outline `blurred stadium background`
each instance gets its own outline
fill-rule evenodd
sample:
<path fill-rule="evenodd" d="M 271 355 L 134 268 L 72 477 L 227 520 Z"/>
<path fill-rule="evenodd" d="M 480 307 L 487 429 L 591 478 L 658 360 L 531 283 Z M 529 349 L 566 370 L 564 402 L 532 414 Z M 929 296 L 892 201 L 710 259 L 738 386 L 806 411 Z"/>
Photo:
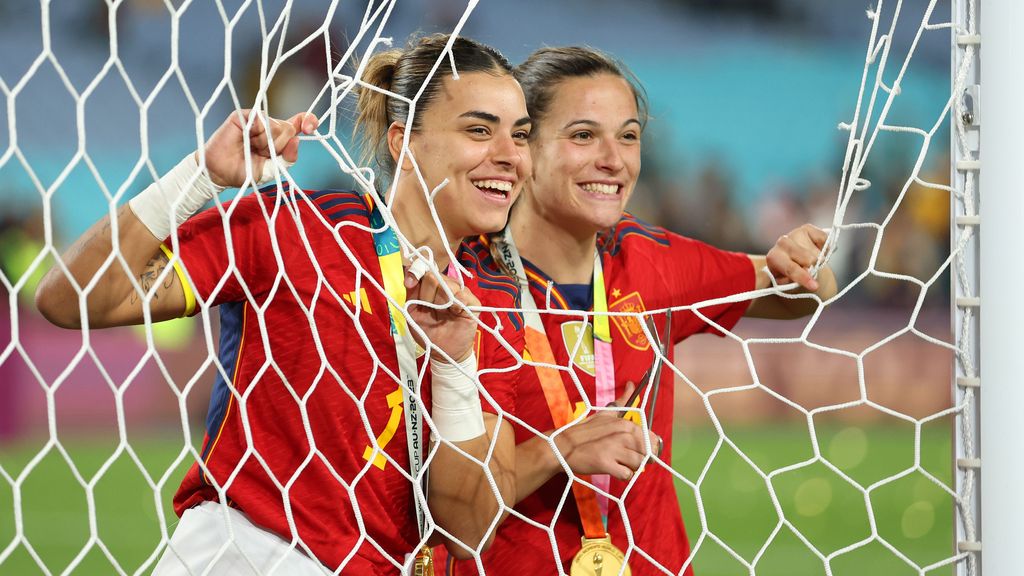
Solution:
<path fill-rule="evenodd" d="M 146 116 L 149 136 L 141 143 L 138 107 L 115 69 L 84 99 L 84 137 L 76 126 L 76 105 L 62 78 L 82 92 L 111 57 L 106 2 L 49 2 L 49 36 L 43 38 L 39 6 L 30 2 L 0 3 L 0 126 L 0 151 L 19 149 L 0 169 L 0 269 L 12 286 L 29 276 L 0 311 L 0 552 L 0 574 L 39 574 L 34 555 L 57 574 L 86 547 L 93 507 L 101 540 L 128 573 L 137 569 L 159 544 L 158 505 L 165 508 L 182 474 L 183 430 L 175 388 L 191 387 L 185 401 L 193 431 L 200 433 L 213 372 L 204 363 L 210 350 L 198 319 L 178 320 L 153 329 L 160 362 L 148 352 L 143 330 L 62 331 L 46 324 L 32 308 L 34 285 L 51 261 L 37 259 L 48 233 L 59 251 L 109 210 L 102 188 L 85 161 L 71 162 L 83 149 L 108 190 L 129 197 L 151 181 L 147 169 L 128 179 L 143 154 L 163 173 L 195 145 L 195 116 L 175 79 L 158 94 Z M 653 119 L 645 136 L 643 177 L 630 209 L 643 219 L 723 248 L 764 253 L 780 235 L 806 220 L 828 227 L 835 207 L 847 135 L 836 127 L 853 116 L 869 30 L 866 0 L 645 0 L 626 3 L 600 0 L 485 2 L 477 7 L 462 33 L 494 44 L 516 63 L 540 45 L 589 44 L 613 53 L 632 67 L 650 93 Z M 708 461 L 720 437 L 694 388 L 680 383 L 674 466 L 694 482 L 704 472 L 700 490 L 708 525 L 702 527 L 693 490 L 679 483 L 680 498 L 693 542 L 707 529 L 749 562 L 759 555 L 756 574 L 825 574 L 825 564 L 787 530 L 765 545 L 779 519 L 763 479 L 727 445 Z M 771 480 L 783 511 L 825 556 L 870 536 L 873 527 L 915 564 L 926 565 L 952 555 L 951 499 L 916 471 L 868 492 L 875 518 L 869 522 L 864 495 L 819 464 Z M 816 417 L 813 437 L 803 414 L 762 392 L 713 395 L 709 405 L 732 441 L 766 472 L 810 458 L 815 448 L 863 486 L 911 468 L 917 455 L 914 425 L 863 407 Z M 259 78 L 260 26 L 255 3 L 244 10 L 226 52 L 220 3 L 232 15 L 244 2 L 192 2 L 182 18 L 178 61 L 193 98 L 203 107 L 225 74 L 225 52 L 241 103 L 251 103 Z M 951 355 L 919 338 L 904 335 L 865 358 L 865 391 L 875 402 L 919 419 L 949 406 Z M 919 293 L 912 284 L 875 278 L 862 283 L 822 317 L 810 336 L 814 341 L 857 353 L 906 326 Z M 860 397 L 855 362 L 795 344 L 752 346 L 761 382 L 808 409 Z M 949 254 L 948 195 L 913 187 L 884 235 L 878 268 L 928 278 Z M 170 18 L 161 0 L 128 0 L 117 9 L 118 56 L 129 79 L 145 98 L 171 65 Z M 919 45 L 893 117 L 904 125 L 931 126 L 949 95 L 949 32 L 932 32 Z M 880 141 L 865 174 L 875 184 L 853 205 L 846 221 L 881 222 L 907 178 L 918 148 L 895 138 Z M 680 346 L 680 369 L 704 392 L 751 382 L 738 343 L 699 336 Z M 282 68 L 270 91 L 272 112 L 283 115 L 307 108 L 324 80 L 324 46 L 315 42 Z M 400 44 L 410 32 L 452 31 L 466 5 L 454 0 L 401 0 L 384 32 Z M 877 542 L 831 561 L 832 574 L 918 574 L 908 563 Z M 922 466 L 944 482 L 951 481 L 951 418 L 923 425 L 919 445 Z M 310 188 L 351 186 L 320 147 L 308 143 L 293 174 Z M 949 341 L 949 285 L 940 281 L 928 294 L 916 324 L 925 333 Z M 843 285 L 864 270 L 874 238 L 851 233 L 832 262 Z M 695 563 L 701 576 L 750 572 L 718 543 L 705 537 Z M 365 5 L 343 2 L 332 22 L 332 50 L 340 55 L 356 32 Z M 303 38 L 323 21 L 324 2 L 294 2 L 286 47 Z M 743 337 L 798 336 L 805 325 L 744 321 L 736 332 Z M 948 183 L 948 136 L 939 137 L 924 168 L 931 181 Z M 896 44 L 909 44 L 927 1 L 905 0 Z M 127 440 L 151 477 L 148 481 L 127 452 L 120 452 L 114 389 L 122 389 Z M 103 574 L 115 571 L 99 548 L 91 547 L 77 573 Z M 209 109 L 208 134 L 234 106 L 224 94 Z M 54 55 L 25 79 L 47 44 Z M 261 2 L 273 21 L 285 2 Z M 20 529 L 32 546 L 7 547 Z M 82 485 L 94 483 L 95 500 L 90 502 Z M 16 493 L 25 516 L 14 514 Z"/>

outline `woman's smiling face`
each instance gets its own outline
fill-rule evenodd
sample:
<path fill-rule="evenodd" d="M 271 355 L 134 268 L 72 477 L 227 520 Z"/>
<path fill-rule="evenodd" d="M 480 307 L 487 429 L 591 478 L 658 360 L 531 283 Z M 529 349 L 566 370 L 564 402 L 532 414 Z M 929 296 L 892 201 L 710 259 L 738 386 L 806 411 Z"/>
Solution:
<path fill-rule="evenodd" d="M 518 83 L 511 75 L 472 72 L 459 75 L 459 79 L 446 78 L 438 94 L 421 114 L 420 122 L 409 138 L 409 148 L 428 188 L 433 191 L 444 179 L 449 181 L 433 200 L 448 236 L 469 236 L 499 231 L 504 227 L 510 210 L 531 171 L 529 139 L 531 126 L 523 93 Z M 407 159 L 403 163 L 403 178 L 416 178 Z M 399 151 L 401 133 L 388 135 L 393 139 L 397 137 Z M 395 153 L 395 143 L 392 139 L 392 152 Z"/>
<path fill-rule="evenodd" d="M 642 128 L 633 89 L 625 79 L 613 74 L 599 74 L 562 80 L 553 90 L 550 104 L 543 117 L 535 119 L 535 130 L 531 145 L 534 170 L 530 182 L 529 191 L 534 208 L 548 219 L 555 219 L 577 234 L 592 234 L 612 226 L 620 219 L 639 176 Z"/>

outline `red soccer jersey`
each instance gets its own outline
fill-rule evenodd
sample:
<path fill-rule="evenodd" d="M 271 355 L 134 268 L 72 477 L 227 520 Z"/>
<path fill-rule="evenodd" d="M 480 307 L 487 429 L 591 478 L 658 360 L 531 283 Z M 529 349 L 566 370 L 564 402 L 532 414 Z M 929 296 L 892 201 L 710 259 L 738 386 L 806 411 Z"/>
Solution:
<path fill-rule="evenodd" d="M 634 312 L 682 306 L 751 290 L 756 282 L 753 267 L 747 255 L 727 252 L 649 225 L 626 214 L 613 230 L 599 237 L 609 312 Z M 580 550 L 582 529 L 575 501 L 570 491 L 556 521 L 554 514 L 567 490 L 568 476 L 560 473 L 514 508 L 540 526 L 553 524 L 558 551 L 557 560 L 547 532 L 512 515 L 499 527 L 493 546 L 481 556 L 487 574 L 556 574 L 556 561 L 567 574 L 572 558 Z M 630 554 L 628 561 L 634 575 L 663 574 L 650 559 L 676 574 L 691 554 L 671 474 L 660 466 L 648 464 L 624 498 L 629 524 L 628 531 L 614 501 L 609 504 L 608 528 L 615 546 Z M 626 381 L 639 382 L 655 357 L 636 317 L 611 317 L 611 329 L 617 398 L 623 393 Z M 543 323 L 557 363 L 573 369 L 592 404 L 595 396 L 593 351 L 587 346 L 580 347 L 573 362 L 569 357 L 579 337 L 583 318 L 542 312 Z M 555 428 L 535 370 L 526 367 L 522 372 L 515 416 L 541 432 Z M 674 397 L 674 373 L 667 368 L 663 369 L 652 429 L 666 441 L 661 459 L 670 464 Z M 698 332 L 717 332 L 714 328 L 692 312 L 675 311 L 673 315 L 672 339 L 674 344 Z M 747 309 L 748 302 L 704 307 L 700 312 L 725 329 L 731 329 Z M 534 302 L 544 310 L 550 277 L 530 263 L 524 262 Z M 446 573 L 460 576 L 477 573 L 474 562 L 447 560 Z M 569 374 L 561 372 L 569 400 L 578 411 L 583 401 Z M 552 309 L 569 310 L 567 300 L 555 284 L 549 301 Z M 611 478 L 610 493 L 621 496 L 627 484 Z M 523 427 L 516 426 L 517 444 L 534 436 Z M 663 331 L 664 315 L 658 315 L 654 323 Z M 634 546 L 630 548 L 626 531 L 631 532 Z M 671 346 L 667 358 L 673 359 Z"/>
<path fill-rule="evenodd" d="M 375 246 L 368 227 L 370 210 L 363 197 L 351 191 L 279 192 L 274 189 L 243 197 L 228 210 L 227 225 L 216 208 L 192 217 L 178 231 L 177 251 L 198 301 L 220 307 L 220 346 L 201 456 L 206 469 L 193 464 L 173 500 L 177 514 L 206 500 L 221 501 L 218 487 L 224 488 L 227 504 L 243 510 L 253 522 L 291 541 L 294 535 L 326 566 L 354 574 L 393 574 L 419 541 L 410 482 L 401 473 L 409 467 L 398 364 Z M 495 267 L 488 254 L 462 245 L 456 257 L 474 275 L 465 282 L 483 305 L 506 309 L 518 306 L 518 286 Z M 476 343 L 482 383 L 501 407 L 515 406 L 518 371 L 492 371 L 516 364 L 518 353 L 510 354 L 491 333 L 481 330 Z M 489 313 L 480 317 L 490 327 L 501 321 L 503 338 L 516 350 L 522 350 L 521 316 Z M 389 458 L 371 455 L 374 438 Z M 429 370 L 425 372 L 424 401 L 429 408 Z M 484 399 L 484 410 L 495 411 Z"/>

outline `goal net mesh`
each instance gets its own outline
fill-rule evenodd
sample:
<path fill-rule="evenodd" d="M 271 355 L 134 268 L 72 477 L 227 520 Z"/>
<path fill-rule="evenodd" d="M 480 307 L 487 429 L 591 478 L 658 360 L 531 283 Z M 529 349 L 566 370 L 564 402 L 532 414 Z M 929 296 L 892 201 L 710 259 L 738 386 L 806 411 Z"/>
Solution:
<path fill-rule="evenodd" d="M 975 0 L 968 0 L 965 21 L 954 23 L 936 0 L 909 14 L 900 1 L 880 0 L 866 11 L 867 49 L 852 116 L 838 125 L 848 139 L 832 218 L 828 241 L 819 266 L 847 251 L 863 251 L 866 265 L 840 282 L 840 292 L 782 337 L 768 329 L 745 332 L 743 322 L 720 343 L 744 369 L 740 382 L 723 385 L 693 378 L 686 366 L 699 358 L 662 366 L 676 375 L 677 394 L 710 430 L 700 439 L 686 431 L 691 423 L 678 418 L 673 462 L 648 454 L 647 466 L 661 467 L 674 476 L 693 553 L 679 565 L 661 566 L 631 539 L 621 545 L 631 558 L 643 557 L 668 575 L 693 564 L 698 573 L 800 573 L 851 574 L 875 565 L 899 574 L 974 573 L 976 559 L 969 546 L 957 549 L 953 534 L 967 543 L 976 540 L 973 504 L 976 489 L 974 387 L 961 386 L 947 405 L 921 413 L 872 394 L 875 361 L 916 363 L 885 350 L 919 350 L 906 342 L 939 350 L 966 383 L 976 376 L 972 298 L 962 298 L 953 334 L 919 325 L 920 312 L 951 277 L 968 296 L 977 289 L 962 256 L 975 235 L 969 219 L 977 214 L 974 174 L 967 170 L 961 187 L 928 167 L 930 152 L 943 147 L 953 118 L 954 147 L 972 159 L 964 125 L 971 123 L 963 102 L 974 45 L 962 45 L 950 97 L 928 126 L 915 127 L 893 120 L 918 42 L 925 34 L 976 35 Z M 0 569 L 52 573 L 148 573 L 164 552 L 177 521 L 167 505 L 187 466 L 199 461 L 205 386 L 218 373 L 226 380 L 231 369 L 217 358 L 215 309 L 201 303 L 196 328 L 167 328 L 148 322 L 141 330 L 145 354 L 109 367 L 117 346 L 97 351 L 91 344 L 97 332 L 86 324 L 77 335 L 81 344 L 64 366 L 42 366 L 27 328 L 34 278 L 56 261 L 65 244 L 56 236 L 52 216 L 55 203 L 73 201 L 64 187 L 77 174 L 92 178 L 114 216 L 118 206 L 171 165 L 149 146 L 159 138 L 162 93 L 180 92 L 195 123 L 194 145 L 201 146 L 222 117 L 218 104 L 292 114 L 305 109 L 322 118 L 317 134 L 304 139 L 302 155 L 320 152 L 362 192 L 372 193 L 381 175 L 358 162 L 348 135 L 356 90 L 372 88 L 362 81 L 359 60 L 393 44 L 385 32 L 397 2 L 370 2 L 362 12 L 357 33 L 341 43 L 331 30 L 340 3 L 325 5 L 320 22 L 295 22 L 290 1 L 272 12 L 259 3 L 214 1 L 221 19 L 208 27 L 223 38 L 224 70 L 219 83 L 196 90 L 177 48 L 190 40 L 181 30 L 193 2 L 141 2 L 167 22 L 173 57 L 156 82 L 137 87 L 123 62 L 129 34 L 118 27 L 119 15 L 134 4 L 108 1 L 97 26 L 106 29 L 110 56 L 99 70 L 76 73 L 74 53 L 56 51 L 50 29 L 61 8 L 40 2 L 41 52 L 15 77 L 0 77 L 0 113 L 7 135 L 0 150 L 0 168 L 24 172 L 42 208 L 45 241 L 16 272 L 7 267 L 0 278 L 9 296 L 9 339 L 0 342 L 0 369 L 22 366 L 46 401 L 44 439 L 15 456 L 8 450 L 0 464 Z M 42 161 L 20 149 L 22 102 L 37 76 L 55 77 L 67 93 L 62 114 L 73 109 L 74 131 L 63 136 L 76 144 L 69 161 L 50 180 L 39 176 Z M 860 290 L 880 282 L 901 284 L 917 296 L 886 335 L 851 349 L 817 336 L 819 324 Z M 137 163 L 116 173 L 103 173 L 91 151 L 89 115 L 97 88 L 108 82 L 122 82 L 137 110 L 125 111 L 141 143 Z M 950 250 L 934 269 L 909 271 L 888 258 L 886 244 L 924 197 L 952 208 L 957 221 Z M 91 403 L 68 392 L 84 370 L 100 375 L 117 439 L 98 453 L 81 449 L 71 421 Z M 175 404 L 181 433 L 172 451 L 137 440 L 129 416 L 139 387 L 162 387 L 163 401 Z M 733 426 L 719 412 L 737 397 L 778 404 L 793 424 L 771 449 L 748 441 L 759 432 Z M 814 400 L 796 397 L 760 368 L 759 357 L 796 348 L 810 350 L 799 377 L 820 382 L 821 394 Z M 248 102 L 230 62 L 241 34 L 238 18 L 257 12 L 261 47 L 247 76 L 256 100 Z M 879 194 L 870 177 L 872 160 L 898 147 L 910 161 L 893 194 Z M 357 323 L 366 305 L 358 290 L 385 292 L 382 284 L 366 274 L 352 294 L 323 285 L 324 297 L 341 301 Z M 757 528 L 743 518 L 749 512 L 722 500 L 718 484 L 759 495 L 763 522 Z M 180 331 L 204 344 L 205 359 L 189 359 L 198 368 L 186 377 L 175 376 Z M 290 91 L 299 59 L 320 51 L 324 67 L 300 72 L 321 82 L 313 92 Z M 139 538 L 116 527 L 123 516 L 146 516 L 153 529 L 135 544 L 144 554 L 124 554 L 124 541 Z M 853 393 L 834 385 L 835 373 L 821 373 L 816 360 L 828 356 L 852 371 Z M 951 429 L 955 420 L 960 467 L 925 441 Z M 387 438 L 367 432 L 368 458 L 356 482 L 369 481 Z M 776 287 L 672 310 L 702 315 L 706 307 L 776 293 Z M 921 525 L 949 525 L 940 549 L 920 543 Z M 310 190 L 325 187 L 298 177 L 300 165 L 277 174 L 277 181 Z M 216 204 L 226 218 L 239 198 L 254 192 L 251 186 L 225 193 Z M 79 511 L 77 531 L 51 521 L 60 505 Z M 890 425 L 870 439 L 857 427 L 841 425 L 861 418 Z M 407 255 L 418 251 L 398 229 L 384 201 L 382 213 Z M 472 1 L 449 21 L 458 36 L 477 5 Z M 882 220 L 861 220 L 864 202 L 884 202 Z M 622 494 L 606 494 L 628 522 L 630 483 Z M 826 508 L 852 519 L 846 527 L 821 522 Z M 378 360 L 369 341 L 363 341 L 382 378 L 401 379 Z M 298 218 L 295 208 L 284 204 L 265 218 Z M 945 387 L 949 381 L 906 382 L 908 395 L 923 386 Z M 652 342 L 645 319 L 665 310 L 632 314 Z M 406 475 L 410 488 L 422 499 L 421 476 Z M 497 407 L 503 424 L 528 425 Z M 313 439 L 309 460 L 325 456 L 315 447 L 331 439 Z M 104 267 L 128 266 L 115 250 Z M 98 277 L 78 287 L 83 297 L 93 291 Z M 138 285 L 139 296 L 150 302 L 155 292 Z M 406 558 L 394 557 L 395 571 L 409 567 Z M 472 310 L 478 317 L 501 311 L 482 307 Z M 537 362 L 519 357 L 520 366 L 531 371 Z M 427 199 L 438 193 L 418 178 Z M 291 482 L 285 477 L 276 488 L 286 495 Z M 219 489 L 229 489 L 233 476 L 220 480 Z M 294 289 L 286 276 L 277 290 Z M 740 543 L 735 536 L 746 530 L 753 533 Z M 898 451 L 875 447 L 898 442 Z M 865 459 L 881 461 L 873 468 L 863 466 Z M 280 370 L 270 355 L 268 370 Z M 68 411 L 66 401 L 84 404 Z M 266 466 L 259 452 L 249 456 Z M 908 26 L 917 33 L 896 35 Z M 510 514 L 533 522 L 510 507 Z M 312 327 L 315 311 L 306 309 Z M 307 399 L 295 393 L 296 406 Z"/>

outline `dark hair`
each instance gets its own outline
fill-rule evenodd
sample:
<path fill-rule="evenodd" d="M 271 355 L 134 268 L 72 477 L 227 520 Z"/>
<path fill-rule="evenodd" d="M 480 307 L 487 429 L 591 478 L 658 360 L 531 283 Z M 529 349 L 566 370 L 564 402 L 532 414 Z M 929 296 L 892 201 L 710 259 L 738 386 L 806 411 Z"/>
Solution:
<path fill-rule="evenodd" d="M 456 37 L 447 53 L 446 48 L 450 39 L 449 34 L 434 34 L 411 40 L 406 48 L 388 50 L 371 56 L 362 75 L 363 82 L 411 101 L 422 88 L 411 129 L 419 128 L 421 115 L 435 98 L 445 78 L 452 76 L 452 60 L 458 73 L 485 72 L 498 76 L 512 73 L 511 63 L 496 49 L 468 38 Z M 363 162 L 377 161 L 382 173 L 393 171 L 394 161 L 389 153 L 386 136 L 389 127 L 394 121 L 407 122 L 410 104 L 403 100 L 372 89 L 360 87 L 357 103 L 356 134 L 361 146 Z M 429 73 L 441 57 L 445 57 L 427 85 L 423 85 Z"/>
<path fill-rule="evenodd" d="M 636 76 L 625 64 L 594 48 L 577 46 L 570 47 L 547 47 L 536 50 L 522 63 L 515 68 L 514 75 L 519 82 L 524 92 L 528 111 L 535 124 L 541 122 L 547 113 L 557 85 L 567 79 L 608 74 L 622 78 L 629 84 L 634 96 L 642 129 L 649 120 L 649 107 L 646 92 Z"/>

